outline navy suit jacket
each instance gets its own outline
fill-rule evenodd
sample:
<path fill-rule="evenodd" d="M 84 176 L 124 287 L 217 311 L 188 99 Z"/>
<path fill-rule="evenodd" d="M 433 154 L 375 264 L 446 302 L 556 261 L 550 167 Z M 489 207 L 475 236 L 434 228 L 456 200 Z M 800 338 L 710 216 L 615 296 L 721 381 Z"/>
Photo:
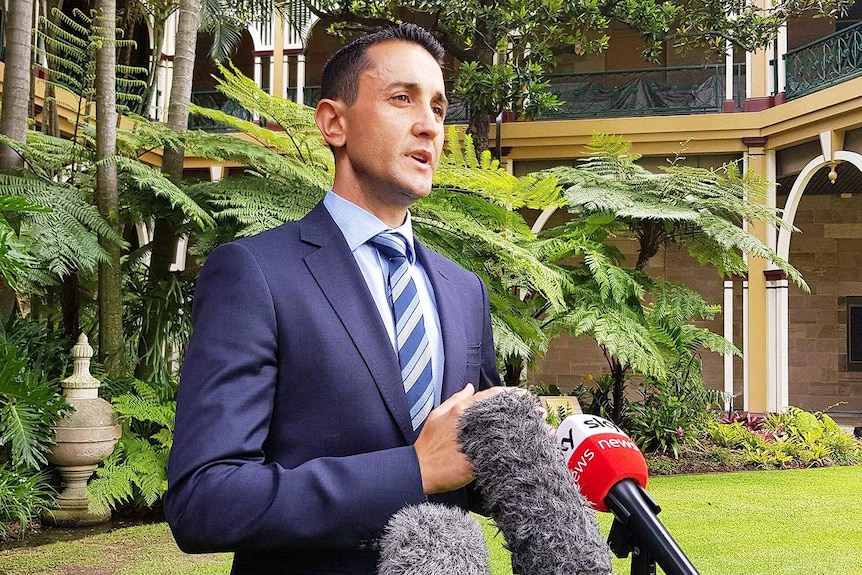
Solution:
<path fill-rule="evenodd" d="M 340 231 L 321 203 L 304 219 L 216 248 L 207 260 L 199 277 L 194 304 L 194 327 L 179 386 L 174 440 L 169 462 L 165 514 L 180 548 L 188 552 L 235 551 L 233 573 L 374 573 L 378 557 L 373 544 L 391 515 L 403 506 L 425 501 L 412 429 L 397 356 L 359 268 Z M 415 252 L 429 274 L 438 307 L 445 358 L 442 393 L 444 399 L 471 383 L 480 390 L 499 383 L 492 338 L 487 290 L 477 276 L 417 243 Z M 439 498 L 466 507 L 469 494 L 463 488 Z"/>

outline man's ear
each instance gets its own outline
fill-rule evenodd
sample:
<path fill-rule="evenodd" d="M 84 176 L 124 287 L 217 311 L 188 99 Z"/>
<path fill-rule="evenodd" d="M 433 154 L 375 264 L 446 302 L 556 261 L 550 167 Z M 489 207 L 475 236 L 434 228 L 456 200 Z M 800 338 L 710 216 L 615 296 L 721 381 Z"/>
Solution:
<path fill-rule="evenodd" d="M 346 119 L 344 113 L 346 110 L 346 106 L 342 100 L 323 99 L 318 102 L 315 111 L 315 121 L 321 133 L 328 144 L 334 148 L 342 148 L 346 143 Z"/>

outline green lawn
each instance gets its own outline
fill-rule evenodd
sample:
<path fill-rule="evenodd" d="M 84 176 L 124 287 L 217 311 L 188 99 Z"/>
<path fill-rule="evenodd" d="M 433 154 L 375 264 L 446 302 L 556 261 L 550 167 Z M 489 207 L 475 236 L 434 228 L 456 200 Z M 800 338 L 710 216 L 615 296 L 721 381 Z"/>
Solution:
<path fill-rule="evenodd" d="M 650 480 L 649 490 L 664 509 L 660 517 L 703 575 L 862 575 L 862 466 L 823 469 L 661 477 Z M 0 575 L 228 575 L 229 555 L 187 556 L 177 550 L 164 523 L 124 529 L 74 540 L 0 552 Z M 493 575 L 511 575 L 507 555 L 494 528 L 488 527 Z M 628 561 L 616 561 L 616 575 L 629 575 Z M 606 535 L 610 525 L 610 515 L 600 514 L 601 528 Z"/>
<path fill-rule="evenodd" d="M 702 575 L 862 575 L 862 466 L 819 469 L 660 477 L 651 478 L 648 489 L 663 509 L 659 517 Z M 512 575 L 505 552 L 492 543 L 492 575 Z M 629 560 L 615 560 L 615 575 L 629 575 Z M 601 530 L 607 536 L 611 522 L 610 514 L 599 514 Z M 492 536 L 497 529 L 487 529 Z M 502 537 L 492 539 L 502 544 Z"/>

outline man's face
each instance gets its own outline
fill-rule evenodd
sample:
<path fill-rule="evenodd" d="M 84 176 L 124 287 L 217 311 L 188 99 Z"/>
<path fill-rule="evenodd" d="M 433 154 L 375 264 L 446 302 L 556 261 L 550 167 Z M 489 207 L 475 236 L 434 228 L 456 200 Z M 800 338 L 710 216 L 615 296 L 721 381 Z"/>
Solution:
<path fill-rule="evenodd" d="M 336 170 L 353 186 L 352 192 L 359 195 L 368 210 L 381 217 L 380 210 L 402 210 L 417 200 L 429 194 L 444 140 L 443 122 L 447 107 L 442 72 L 434 58 L 422 47 L 412 43 L 396 40 L 373 45 L 366 51 L 371 64 L 359 77 L 357 98 L 353 105 L 346 108 L 344 149 L 338 157 Z"/>

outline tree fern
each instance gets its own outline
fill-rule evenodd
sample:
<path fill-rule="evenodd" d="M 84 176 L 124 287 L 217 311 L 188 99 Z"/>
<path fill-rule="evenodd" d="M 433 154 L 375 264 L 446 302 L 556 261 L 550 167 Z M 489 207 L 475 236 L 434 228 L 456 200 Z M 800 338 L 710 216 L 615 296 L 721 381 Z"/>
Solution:
<path fill-rule="evenodd" d="M 78 110 L 84 121 L 91 120 L 92 105 L 94 100 L 95 62 L 96 53 L 101 45 L 101 38 L 93 18 L 77 8 L 73 9 L 71 14 L 66 14 L 55 7 L 53 15 L 57 20 L 57 24 L 45 17 L 41 18 L 38 29 L 39 38 L 37 44 L 45 48 L 36 48 L 41 57 L 41 63 L 37 65 L 42 69 L 47 82 L 78 97 Z M 141 94 L 145 91 L 147 70 L 143 68 L 119 65 L 117 69 L 117 100 L 121 110 L 141 101 Z M 121 39 L 122 30 L 113 35 L 117 48 L 135 47 L 135 41 Z"/>
<path fill-rule="evenodd" d="M 133 379 L 130 391 L 114 398 L 112 402 L 123 423 L 123 433 L 113 453 L 97 468 L 95 478 L 88 484 L 88 492 L 94 502 L 115 509 L 125 504 L 151 506 L 164 495 L 167 488 L 166 467 L 173 436 L 173 423 L 175 415 L 175 402 L 164 398 L 155 385 Z"/>
<path fill-rule="evenodd" d="M 132 187 L 138 191 L 146 191 L 157 197 L 166 199 L 172 207 L 178 209 L 201 228 L 205 228 L 214 225 L 212 216 L 182 190 L 172 182 L 159 171 L 137 160 L 120 156 L 113 156 L 103 161 L 116 164 L 122 178 L 126 179 L 132 183 Z"/>
<path fill-rule="evenodd" d="M 785 226 L 778 211 L 753 200 L 764 196 L 768 183 L 753 173 L 741 174 L 734 163 L 715 170 L 687 167 L 674 163 L 666 167 L 658 174 L 649 172 L 635 163 L 638 158 L 620 138 L 612 136 L 595 136 L 588 147 L 589 156 L 578 168 L 566 167 L 555 168 L 546 172 L 557 177 L 563 187 L 569 210 L 574 216 L 581 217 L 598 213 L 613 214 L 640 245 L 639 259 L 635 267 L 642 268 L 648 259 L 660 249 L 672 244 L 682 245 L 702 263 L 715 267 L 720 275 L 730 275 L 745 272 L 743 254 L 764 258 L 784 270 L 793 281 L 805 290 L 807 286 L 798 271 L 757 238 L 742 228 L 744 222 L 760 221 L 778 228 Z"/>
<path fill-rule="evenodd" d="M 0 274 L 9 286 L 16 290 L 22 289 L 22 282 L 28 276 L 27 270 L 36 266 L 37 262 L 30 254 L 26 244 L 20 238 L 8 221 L 7 217 L 19 217 L 18 213 L 26 211 L 44 211 L 48 209 L 31 203 L 26 198 L 19 196 L 0 196 L 0 213 L 5 214 L 0 216 Z"/>
<path fill-rule="evenodd" d="M 486 150 L 477 158 L 470 135 L 464 135 L 464 150 L 462 151 L 456 127 L 451 126 L 447 135 L 447 152 L 442 155 L 437 173 L 434 178 L 434 187 L 441 190 L 470 191 L 492 202 L 512 210 L 527 208 L 544 210 L 549 207 L 562 207 L 565 202 L 555 177 L 513 176 L 500 167 L 498 160 L 492 158 L 491 153 Z"/>
<path fill-rule="evenodd" d="M 255 176 L 247 176 L 239 178 L 229 178 L 216 183 L 203 183 L 192 186 L 190 190 L 193 194 L 199 190 L 206 193 L 216 218 L 223 223 L 234 221 L 239 224 L 238 236 L 253 235 L 277 226 L 287 221 L 297 220 L 304 216 L 322 199 L 324 191 L 318 187 L 303 180 L 285 181 L 273 180 Z"/>

